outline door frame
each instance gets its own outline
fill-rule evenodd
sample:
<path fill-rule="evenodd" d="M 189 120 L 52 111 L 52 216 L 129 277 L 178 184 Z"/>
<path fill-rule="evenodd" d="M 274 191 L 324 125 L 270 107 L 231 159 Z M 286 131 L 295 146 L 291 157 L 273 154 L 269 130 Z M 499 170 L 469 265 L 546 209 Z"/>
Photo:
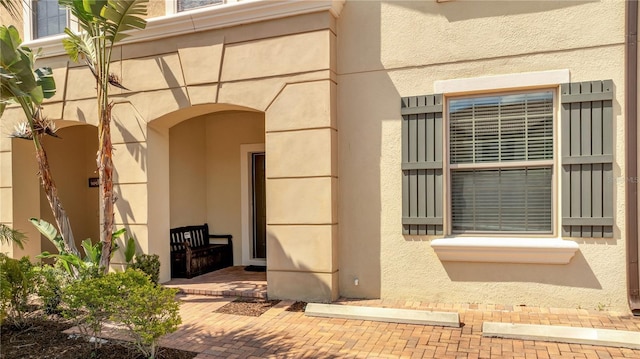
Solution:
<path fill-rule="evenodd" d="M 259 144 L 241 144 L 240 148 L 241 180 L 241 224 L 242 258 L 242 265 L 266 265 L 266 259 L 258 259 L 252 258 L 252 243 L 253 227 L 252 194 L 252 162 L 251 158 L 253 153 L 265 153 L 265 143 Z"/>

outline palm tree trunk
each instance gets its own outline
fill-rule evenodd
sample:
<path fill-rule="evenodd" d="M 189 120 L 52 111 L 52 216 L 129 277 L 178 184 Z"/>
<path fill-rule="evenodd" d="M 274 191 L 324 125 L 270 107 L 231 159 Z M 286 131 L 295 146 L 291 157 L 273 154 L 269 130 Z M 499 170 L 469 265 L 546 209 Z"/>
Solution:
<path fill-rule="evenodd" d="M 108 272 L 110 263 L 112 244 L 112 237 L 114 221 L 114 204 L 116 199 L 113 187 L 113 167 L 112 154 L 113 150 L 110 133 L 111 109 L 113 105 L 109 103 L 101 114 L 102 118 L 100 122 L 99 137 L 100 135 L 100 144 L 97 158 L 100 182 L 101 203 L 100 230 L 100 239 L 102 243 L 102 249 L 100 263 L 105 272 Z"/>

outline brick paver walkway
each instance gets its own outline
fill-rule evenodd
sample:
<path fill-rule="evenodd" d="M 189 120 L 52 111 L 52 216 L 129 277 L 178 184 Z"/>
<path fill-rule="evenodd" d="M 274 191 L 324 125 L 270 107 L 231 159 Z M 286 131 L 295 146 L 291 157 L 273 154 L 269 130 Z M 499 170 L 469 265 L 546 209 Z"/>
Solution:
<path fill-rule="evenodd" d="M 523 359 L 550 358 L 640 358 L 640 350 L 596 346 L 482 337 L 482 323 L 486 321 L 531 324 L 558 325 L 634 331 L 640 331 L 640 317 L 634 317 L 627 313 L 604 312 L 572 309 L 537 308 L 512 306 L 340 299 L 336 304 L 342 304 L 459 312 L 463 327 L 451 328 L 354 320 L 307 317 L 301 312 L 291 312 L 284 310 L 294 302 L 284 300 L 258 318 L 214 312 L 237 297 L 266 297 L 266 273 L 247 272 L 241 267 L 231 267 L 190 279 L 175 279 L 165 285 L 183 289 L 181 312 L 183 322 L 178 331 L 165 337 L 162 342 L 163 346 L 198 352 L 197 359 L 228 358 L 309 358 L 317 359 L 340 358 L 519 358 Z"/>
<path fill-rule="evenodd" d="M 640 318 L 618 313 L 580 310 L 519 307 L 512 308 L 488 305 L 461 305 L 413 302 L 388 302 L 377 300 L 356 301 L 343 299 L 340 304 L 378 306 L 459 312 L 464 326 L 460 328 L 450 328 L 339 319 L 305 317 L 303 312 L 290 312 L 285 310 L 292 302 L 285 300 L 258 318 L 218 313 L 214 311 L 235 298 L 229 298 L 193 295 L 183 295 L 181 313 L 184 322 L 180 329 L 163 340 L 164 346 L 199 352 L 197 359 L 226 358 L 524 358 L 640 358 L 640 350 L 545 342 L 490 338 L 482 338 L 482 321 L 561 325 L 640 331 Z"/>

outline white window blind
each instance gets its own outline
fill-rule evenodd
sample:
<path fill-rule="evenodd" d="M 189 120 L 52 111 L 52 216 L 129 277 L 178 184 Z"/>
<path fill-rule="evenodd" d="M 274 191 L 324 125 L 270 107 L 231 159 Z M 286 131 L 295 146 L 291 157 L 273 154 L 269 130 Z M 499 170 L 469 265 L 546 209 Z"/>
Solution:
<path fill-rule="evenodd" d="M 518 161 L 527 161 L 553 158 L 553 94 L 548 92 L 522 94 L 450 100 L 449 107 L 450 141 L 450 164 L 467 163 Z"/>
<path fill-rule="evenodd" d="M 550 168 L 509 168 L 507 169 L 470 170 L 453 171 L 451 179 L 452 222 L 454 231 L 462 232 L 466 231 L 483 232 L 532 232 L 547 233 L 551 231 L 552 202 L 551 197 L 551 178 L 552 174 Z"/>

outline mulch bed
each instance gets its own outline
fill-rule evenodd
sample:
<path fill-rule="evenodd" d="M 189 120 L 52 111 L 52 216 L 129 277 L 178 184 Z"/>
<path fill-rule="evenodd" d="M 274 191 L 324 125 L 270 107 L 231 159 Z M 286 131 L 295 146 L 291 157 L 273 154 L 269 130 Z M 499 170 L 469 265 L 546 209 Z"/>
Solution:
<path fill-rule="evenodd" d="M 296 301 L 296 302 L 287 308 L 286 311 L 293 312 L 304 312 L 306 308 L 307 303 L 302 301 Z"/>
<path fill-rule="evenodd" d="M 237 298 L 237 299 L 223 306 L 214 312 L 229 314 L 248 316 L 258 317 L 281 301 L 277 300 L 269 300 L 253 298 Z"/>
<path fill-rule="evenodd" d="M 0 329 L 0 358 L 5 359 L 15 358 L 28 359 L 39 359 L 43 358 L 58 359 L 84 359 L 88 358 L 101 359 L 146 359 L 134 349 L 120 344 L 116 341 L 110 340 L 106 343 L 102 344 L 100 348 L 94 349 L 94 345 L 81 338 L 73 338 L 62 332 L 72 327 L 71 322 L 60 317 L 54 315 L 46 317 L 30 318 L 26 324 L 20 328 L 4 324 Z M 165 348 L 161 348 L 157 358 L 162 359 L 190 359 L 195 357 L 198 353 Z"/>

